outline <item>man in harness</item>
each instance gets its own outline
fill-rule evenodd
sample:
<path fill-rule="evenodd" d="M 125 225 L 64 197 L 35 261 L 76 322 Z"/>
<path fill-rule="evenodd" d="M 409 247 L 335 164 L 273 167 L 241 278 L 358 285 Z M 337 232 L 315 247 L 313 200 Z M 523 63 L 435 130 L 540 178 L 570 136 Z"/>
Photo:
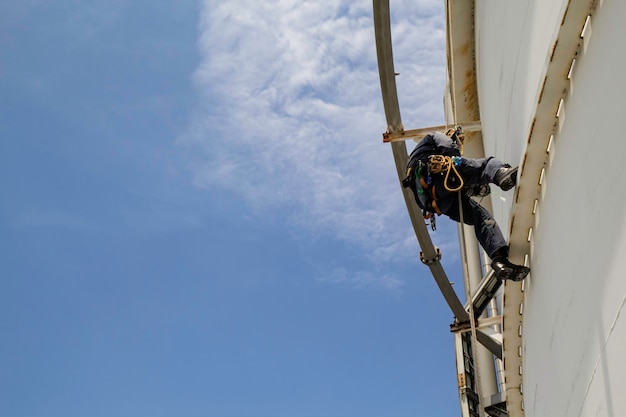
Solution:
<path fill-rule="evenodd" d="M 492 215 L 477 202 L 469 197 L 476 195 L 481 196 L 489 194 L 489 182 L 497 185 L 505 192 L 516 186 L 518 167 L 514 168 L 492 157 L 476 159 L 461 158 L 464 136 L 459 126 L 458 129 L 451 129 L 446 133 L 434 132 L 424 137 L 410 154 L 407 169 L 407 176 L 403 181 L 403 186 L 412 189 L 417 203 L 423 211 L 425 218 L 430 218 L 435 215 L 444 214 L 456 222 L 462 221 L 466 224 L 474 226 L 476 236 L 480 244 L 492 261 L 491 265 L 497 277 L 502 280 L 522 281 L 529 272 L 529 268 L 511 263 L 508 259 L 509 247 L 500 229 Z M 462 213 L 460 210 L 459 197 L 462 205 Z"/>

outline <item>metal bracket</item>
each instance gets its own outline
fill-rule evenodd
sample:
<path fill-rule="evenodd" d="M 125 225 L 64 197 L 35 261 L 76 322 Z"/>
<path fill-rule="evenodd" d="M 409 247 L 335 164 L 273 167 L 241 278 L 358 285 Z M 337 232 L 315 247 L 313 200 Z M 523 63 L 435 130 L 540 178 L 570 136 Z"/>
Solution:
<path fill-rule="evenodd" d="M 418 140 L 431 133 L 437 131 L 445 131 L 451 127 L 450 125 L 442 125 L 423 128 L 406 130 L 387 132 L 383 133 L 383 142 L 385 143 L 410 140 Z M 481 121 L 470 121 L 472 122 L 460 123 L 457 124 L 463 126 L 463 130 L 466 132 L 476 132 L 482 130 Z"/>
<path fill-rule="evenodd" d="M 477 341 L 481 344 L 495 356 L 500 359 L 503 359 L 502 346 L 502 342 L 494 337 L 498 335 L 491 336 L 478 328 L 476 328 L 476 335 Z M 451 333 L 469 333 L 471 329 L 471 325 L 468 321 L 463 323 L 455 323 L 450 326 Z M 483 323 L 479 322 L 480 327 L 494 324 L 492 320 L 488 319 Z M 498 315 L 494 320 L 501 319 Z"/>
<path fill-rule="evenodd" d="M 439 248 L 438 247 L 434 247 L 436 253 L 435 257 L 431 258 L 425 258 L 423 251 L 420 251 L 420 261 L 426 265 L 430 265 L 435 263 L 441 260 L 442 256 L 442 254 Z"/>
<path fill-rule="evenodd" d="M 487 276 L 482 280 L 476 292 L 472 297 L 471 301 L 473 305 L 473 309 L 475 317 L 478 318 L 483 312 L 491 300 L 502 285 L 502 280 L 498 278 L 492 269 Z"/>

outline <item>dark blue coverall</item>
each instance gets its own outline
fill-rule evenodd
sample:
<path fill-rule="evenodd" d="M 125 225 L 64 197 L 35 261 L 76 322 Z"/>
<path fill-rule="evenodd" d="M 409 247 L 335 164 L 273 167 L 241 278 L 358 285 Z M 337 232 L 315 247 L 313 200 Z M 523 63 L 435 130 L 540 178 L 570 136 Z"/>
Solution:
<path fill-rule="evenodd" d="M 437 197 L 437 205 L 440 211 L 456 222 L 461 222 L 461 216 L 459 210 L 459 196 L 461 200 L 463 209 L 463 220 L 465 224 L 474 226 L 476 236 L 480 244 L 487 254 L 493 259 L 495 253 L 504 251 L 504 254 L 508 254 L 508 245 L 500 229 L 492 215 L 478 203 L 463 192 L 451 192 L 446 190 L 444 186 L 444 174 L 430 174 L 431 184 L 435 186 Z M 418 160 L 427 163 L 431 155 L 440 155 L 460 157 L 460 145 L 454 140 L 440 132 L 435 132 L 424 137 L 418 144 L 409 156 L 409 167 L 414 167 Z M 494 183 L 496 172 L 500 169 L 508 166 L 494 157 L 476 159 L 462 158 L 456 167 L 466 186 L 472 184 L 485 184 Z"/>

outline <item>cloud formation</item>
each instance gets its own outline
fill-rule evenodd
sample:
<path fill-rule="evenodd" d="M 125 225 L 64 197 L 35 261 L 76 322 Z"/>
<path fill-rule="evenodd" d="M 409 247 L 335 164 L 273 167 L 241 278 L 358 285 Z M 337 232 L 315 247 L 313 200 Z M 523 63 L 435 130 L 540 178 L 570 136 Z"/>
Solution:
<path fill-rule="evenodd" d="M 415 244 L 408 222 L 389 146 L 382 143 L 382 133 L 386 128 L 378 77 L 371 2 L 282 0 L 267 2 L 248 0 L 219 1 L 204 0 L 198 45 L 202 60 L 194 75 L 194 81 L 201 98 L 201 105 L 188 132 L 180 142 L 194 150 L 194 180 L 198 187 L 227 189 L 240 194 L 257 213 L 279 209 L 284 210 L 292 224 L 315 233 L 330 234 L 347 242 L 359 244 L 374 258 L 389 260 L 398 255 L 403 247 Z M 443 117 L 442 95 L 445 82 L 445 68 L 443 3 L 439 0 L 394 1 L 392 13 L 395 58 L 403 121 L 407 128 L 439 124 Z"/>

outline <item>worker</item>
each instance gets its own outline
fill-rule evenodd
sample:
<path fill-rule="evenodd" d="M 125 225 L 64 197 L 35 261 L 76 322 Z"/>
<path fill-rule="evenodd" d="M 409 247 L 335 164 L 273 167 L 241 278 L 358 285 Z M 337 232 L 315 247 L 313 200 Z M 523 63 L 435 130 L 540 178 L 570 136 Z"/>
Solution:
<path fill-rule="evenodd" d="M 436 132 L 426 135 L 410 154 L 407 169 L 407 176 L 403 182 L 403 186 L 411 188 L 418 204 L 426 218 L 436 215 L 444 214 L 455 221 L 474 226 L 476 236 L 480 244 L 492 261 L 491 266 L 498 278 L 502 280 L 522 281 L 531 270 L 527 267 L 514 264 L 509 261 L 509 247 L 500 229 L 492 215 L 470 196 L 484 196 L 490 193 L 489 183 L 497 184 L 504 192 L 512 189 L 517 183 L 518 167 L 512 167 L 492 157 L 475 159 L 461 157 L 464 137 L 461 127 L 455 129 L 449 129 L 446 133 Z"/>

